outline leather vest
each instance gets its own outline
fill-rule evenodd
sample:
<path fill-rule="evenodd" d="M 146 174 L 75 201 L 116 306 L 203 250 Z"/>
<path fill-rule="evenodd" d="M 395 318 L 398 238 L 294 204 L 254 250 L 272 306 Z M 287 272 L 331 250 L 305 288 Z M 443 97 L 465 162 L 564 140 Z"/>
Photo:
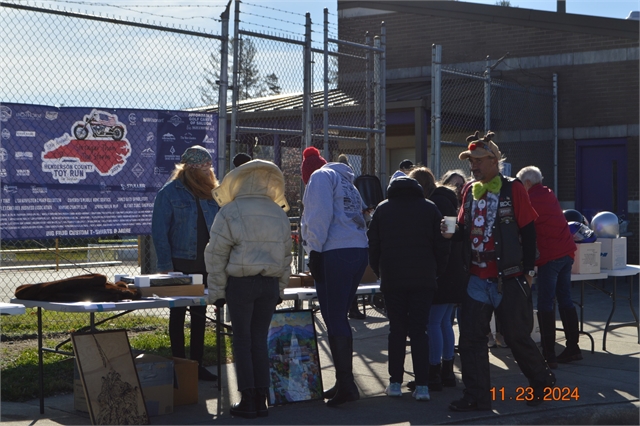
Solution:
<path fill-rule="evenodd" d="M 523 274 L 523 253 L 519 229 L 515 215 L 512 193 L 512 182 L 517 179 L 501 176 L 502 184 L 499 196 L 499 202 L 496 219 L 492 229 L 499 278 L 506 278 Z M 464 242 L 464 262 L 467 268 L 471 265 L 471 239 L 472 219 L 471 214 L 473 197 L 471 187 L 469 187 L 464 200 L 464 223 L 465 227 Z"/>

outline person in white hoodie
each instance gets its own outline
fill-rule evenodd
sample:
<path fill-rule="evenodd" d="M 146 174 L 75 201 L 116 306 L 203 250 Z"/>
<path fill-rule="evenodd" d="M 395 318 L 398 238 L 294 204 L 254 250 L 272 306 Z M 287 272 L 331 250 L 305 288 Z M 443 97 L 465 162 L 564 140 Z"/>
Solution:
<path fill-rule="evenodd" d="M 261 160 L 252 160 L 236 168 L 226 175 L 219 187 L 212 191 L 215 200 L 221 208 L 212 223 L 210 241 L 205 250 L 205 259 L 208 276 L 209 301 L 220 308 L 227 302 L 233 330 L 233 346 L 238 388 L 242 395 L 242 400 L 230 408 L 231 415 L 247 418 L 264 417 L 268 415 L 266 399 L 270 381 L 267 337 L 272 315 L 288 282 L 291 271 L 292 247 L 290 223 L 286 213 L 289 207 L 284 196 L 284 176 L 276 164 Z"/>
<path fill-rule="evenodd" d="M 341 163 L 326 163 L 316 148 L 310 147 L 303 152 L 302 175 L 303 181 L 307 185 L 303 198 L 304 209 L 301 221 L 301 228 L 304 247 L 309 256 L 309 267 L 314 279 L 322 316 L 326 324 L 330 348 L 336 372 L 336 386 L 323 393 L 329 407 L 360 399 L 352 370 L 353 340 L 347 316 L 358 286 L 368 263 L 368 244 L 365 219 L 363 213 L 365 209 L 359 192 L 353 184 L 355 174 L 348 165 Z"/>

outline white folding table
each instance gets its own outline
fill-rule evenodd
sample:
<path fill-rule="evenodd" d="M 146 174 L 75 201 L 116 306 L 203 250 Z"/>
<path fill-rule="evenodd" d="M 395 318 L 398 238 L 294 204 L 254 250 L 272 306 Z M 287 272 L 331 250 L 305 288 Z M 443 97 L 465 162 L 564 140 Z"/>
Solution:
<path fill-rule="evenodd" d="M 580 309 L 580 325 L 579 334 L 585 335 L 590 338 L 591 344 L 591 353 L 594 353 L 595 345 L 594 340 L 590 333 L 584 331 L 584 284 L 586 283 L 590 285 L 590 281 L 596 281 L 608 278 L 606 273 L 599 273 L 597 274 L 571 274 L 571 282 L 579 281 L 581 286 L 580 301 L 578 305 L 574 300 L 574 304 L 577 304 Z M 558 328 L 555 330 L 564 331 L 562 328 Z M 599 288 L 596 286 L 592 285 L 593 288 Z"/>
<path fill-rule="evenodd" d="M 638 342 L 640 345 L 640 322 L 633 305 L 633 286 L 634 276 L 640 274 L 640 265 L 626 265 L 625 269 L 603 270 L 601 271 L 609 277 L 613 277 L 613 291 L 610 292 L 600 289 L 610 296 L 612 300 L 612 308 L 605 327 L 603 337 L 603 351 L 606 351 L 606 339 L 608 331 L 623 327 L 633 326 L 637 329 L 638 335 Z M 628 300 L 630 309 L 635 320 L 634 322 L 610 325 L 613 316 L 616 309 L 617 291 L 617 277 L 627 277 L 627 282 L 629 286 L 629 296 L 620 297 Z"/>
<path fill-rule="evenodd" d="M 25 312 L 25 306 L 21 304 L 17 304 L 2 302 L 0 302 L 0 315 L 17 315 L 24 314 Z"/>

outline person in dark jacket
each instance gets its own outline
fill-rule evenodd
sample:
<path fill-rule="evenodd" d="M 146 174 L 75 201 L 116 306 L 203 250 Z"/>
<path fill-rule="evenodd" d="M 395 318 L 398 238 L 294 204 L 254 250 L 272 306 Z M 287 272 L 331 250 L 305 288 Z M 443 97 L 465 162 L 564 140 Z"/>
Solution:
<path fill-rule="evenodd" d="M 367 234 L 369 239 L 369 262 L 372 269 L 381 280 L 381 288 L 385 301 L 389 322 L 388 353 L 388 369 L 391 380 L 384 393 L 392 397 L 401 396 L 407 335 L 411 342 L 411 352 L 415 376 L 416 388 L 413 395 L 416 400 L 430 400 L 428 385 L 428 370 L 424 361 L 428 356 L 428 345 L 426 329 L 432 297 L 436 290 L 436 278 L 446 267 L 449 243 L 440 235 L 440 221 L 442 217 L 435 204 L 424 198 L 422 189 L 416 180 L 402 176 L 392 180 L 388 188 L 388 199 L 377 205 Z"/>
<path fill-rule="evenodd" d="M 463 263 L 461 242 L 452 242 L 448 262 L 444 273 L 437 278 L 438 287 L 433 299 L 429 316 L 428 328 L 429 350 L 429 381 L 428 386 L 431 391 L 441 391 L 443 387 L 456 387 L 456 378 L 453 371 L 455 339 L 452 320 L 455 304 L 462 303 L 465 294 L 468 277 L 464 270 Z M 409 172 L 409 177 L 416 179 L 423 189 L 423 196 L 433 201 L 443 216 L 457 216 L 458 208 L 458 199 L 456 193 L 447 186 L 438 186 L 430 169 L 426 167 L 419 167 Z"/>

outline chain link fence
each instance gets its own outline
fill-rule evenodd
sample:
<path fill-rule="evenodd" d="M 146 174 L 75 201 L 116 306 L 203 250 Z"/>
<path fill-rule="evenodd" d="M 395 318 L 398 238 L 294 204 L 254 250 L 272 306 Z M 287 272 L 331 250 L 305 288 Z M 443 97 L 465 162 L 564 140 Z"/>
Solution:
<path fill-rule="evenodd" d="M 496 133 L 495 140 L 505 159 L 503 173 L 513 177 L 523 167 L 533 165 L 539 167 L 545 178 L 545 185 L 554 188 L 557 180 L 556 160 L 557 130 L 554 106 L 557 100 L 551 76 L 547 88 L 532 84 L 516 72 L 509 74 L 511 80 L 492 78 L 490 65 L 482 72 L 456 69 L 440 63 L 439 46 L 434 46 L 432 73 L 432 138 L 433 142 L 432 161 L 434 173 L 438 179 L 448 170 L 461 169 L 469 176 L 469 162 L 458 160 L 458 154 L 467 148 L 466 137 L 478 130 L 483 134 L 490 130 Z"/>

